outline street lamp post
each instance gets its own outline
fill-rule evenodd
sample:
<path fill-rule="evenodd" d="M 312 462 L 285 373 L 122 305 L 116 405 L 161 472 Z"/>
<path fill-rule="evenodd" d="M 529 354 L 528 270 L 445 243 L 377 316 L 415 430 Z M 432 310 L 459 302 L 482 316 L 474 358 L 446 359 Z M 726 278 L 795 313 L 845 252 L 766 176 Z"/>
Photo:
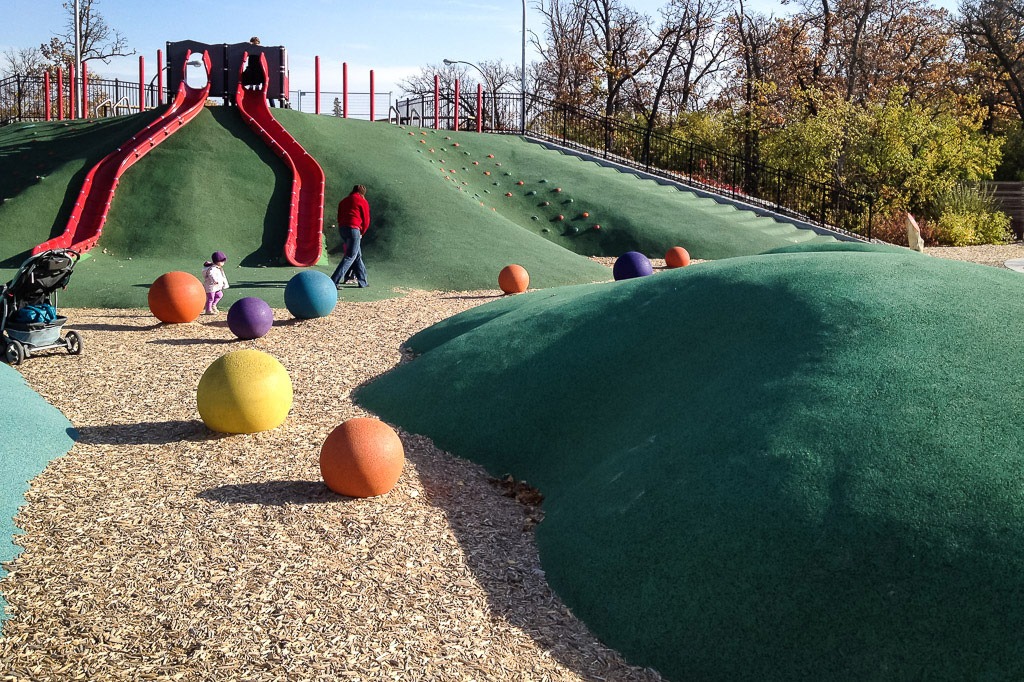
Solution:
<path fill-rule="evenodd" d="M 480 73 L 484 81 L 484 84 L 491 88 L 492 96 L 492 128 L 497 122 L 497 106 L 496 89 L 492 87 L 490 81 L 487 76 L 481 68 L 475 64 L 466 61 L 445 59 L 442 61 L 446 66 L 450 66 L 454 64 L 464 64 L 472 67 Z"/>
<path fill-rule="evenodd" d="M 526 116 L 526 24 L 527 11 L 526 0 L 522 0 L 522 52 L 521 75 L 521 96 L 520 119 L 520 130 L 521 134 L 525 135 Z"/>
<path fill-rule="evenodd" d="M 74 17 L 74 49 L 75 73 L 78 74 L 81 70 L 81 21 L 79 0 L 75 0 L 73 5 Z M 78 79 L 72 79 L 71 87 L 73 100 L 76 104 L 75 111 L 80 112 L 80 107 L 76 105 L 81 101 L 79 98 L 79 91 L 74 81 Z M 85 87 L 84 79 L 83 81 L 83 87 Z"/>

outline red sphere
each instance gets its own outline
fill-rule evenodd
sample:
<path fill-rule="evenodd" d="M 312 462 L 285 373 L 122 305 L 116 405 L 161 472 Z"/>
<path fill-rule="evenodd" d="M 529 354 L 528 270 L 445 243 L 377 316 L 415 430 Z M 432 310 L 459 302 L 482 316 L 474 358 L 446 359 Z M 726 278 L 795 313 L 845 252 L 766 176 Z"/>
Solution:
<path fill-rule="evenodd" d="M 395 431 L 385 423 L 373 418 L 353 418 L 336 427 L 323 443 L 320 454 L 320 468 L 325 484 L 333 491 L 344 496 L 364 498 L 384 494 L 392 489 L 400 477 L 405 460 L 402 442 Z"/>
<path fill-rule="evenodd" d="M 185 323 L 195 321 L 206 306 L 206 293 L 202 284 L 193 274 L 180 271 L 173 271 L 160 276 L 150 287 L 148 294 L 148 305 L 153 315 L 163 322 L 170 323 Z"/>
<path fill-rule="evenodd" d="M 529 286 L 529 275 L 525 268 L 516 264 L 512 264 L 503 268 L 500 272 L 498 278 L 499 287 L 505 294 L 513 294 L 525 292 Z"/>
<path fill-rule="evenodd" d="M 682 247 L 677 246 L 669 249 L 665 255 L 666 266 L 670 268 L 675 268 L 688 266 L 690 263 L 690 256 L 687 251 L 687 250 Z"/>

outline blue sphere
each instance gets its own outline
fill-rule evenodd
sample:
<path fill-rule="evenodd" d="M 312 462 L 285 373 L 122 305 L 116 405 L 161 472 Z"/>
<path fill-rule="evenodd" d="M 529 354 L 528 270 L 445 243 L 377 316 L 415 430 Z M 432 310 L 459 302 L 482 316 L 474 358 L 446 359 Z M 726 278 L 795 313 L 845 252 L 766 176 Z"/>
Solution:
<path fill-rule="evenodd" d="M 616 281 L 646 276 L 653 274 L 653 268 L 649 259 L 641 253 L 634 251 L 629 251 L 617 258 L 613 266 L 613 276 Z"/>
<path fill-rule="evenodd" d="M 273 312 L 269 304 L 257 297 L 245 297 L 235 302 L 229 309 L 227 316 L 228 327 L 235 336 L 243 340 L 259 338 L 268 333 L 273 324 Z"/>
<path fill-rule="evenodd" d="M 338 292 L 335 284 L 328 275 L 316 270 L 305 270 L 294 275 L 285 286 L 284 297 L 286 307 L 295 318 L 307 319 L 328 316 L 336 305 L 338 298 Z"/>

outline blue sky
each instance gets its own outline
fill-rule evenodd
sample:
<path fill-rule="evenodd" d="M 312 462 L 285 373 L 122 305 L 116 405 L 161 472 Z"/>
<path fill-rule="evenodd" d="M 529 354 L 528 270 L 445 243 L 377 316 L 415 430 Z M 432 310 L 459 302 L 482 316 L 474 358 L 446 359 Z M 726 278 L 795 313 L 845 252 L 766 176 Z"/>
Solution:
<path fill-rule="evenodd" d="M 396 82 L 429 64 L 438 64 L 445 58 L 475 62 L 500 58 L 515 65 L 521 61 L 522 0 L 439 0 L 423 2 L 380 0 L 345 2 L 338 0 L 232 0 L 161 2 L 138 0 L 96 0 L 94 6 L 110 25 L 125 35 L 129 45 L 145 57 L 147 80 L 155 73 L 156 53 L 167 41 L 194 40 L 211 44 L 245 42 L 253 35 L 260 36 L 263 45 L 284 45 L 289 53 L 291 89 L 313 89 L 314 57 L 321 56 L 322 90 L 341 90 L 341 62 L 348 62 L 350 90 L 368 91 L 370 69 L 374 69 L 377 92 L 399 92 Z M 0 23 L 0 50 L 38 46 L 65 26 L 67 16 L 59 0 L 1 0 L 3 19 Z M 138 56 L 112 61 L 110 65 L 90 64 L 91 69 L 105 77 L 138 80 Z M 627 0 L 627 5 L 654 16 L 665 2 L 661 0 Z M 528 0 L 527 29 L 540 30 L 540 17 Z M 763 11 L 776 5 L 775 0 L 754 0 L 750 5 Z M 527 60 L 534 59 L 528 48 Z"/>

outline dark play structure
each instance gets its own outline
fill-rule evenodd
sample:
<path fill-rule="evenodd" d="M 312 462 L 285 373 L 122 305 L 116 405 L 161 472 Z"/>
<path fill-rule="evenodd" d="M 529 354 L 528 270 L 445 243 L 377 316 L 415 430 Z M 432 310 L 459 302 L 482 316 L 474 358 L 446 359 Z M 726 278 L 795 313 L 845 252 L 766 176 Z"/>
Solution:
<path fill-rule="evenodd" d="M 100 238 L 121 175 L 148 152 L 195 117 L 212 97 L 225 97 L 225 103 L 231 102 L 250 128 L 287 164 L 292 176 L 292 188 L 284 255 L 291 265 L 303 267 L 315 265 L 321 259 L 325 176 L 320 166 L 271 114 L 268 99 L 284 99 L 287 94 L 287 59 L 284 47 L 263 47 L 247 43 L 211 46 L 191 41 L 168 43 L 169 85 L 176 96 L 154 121 L 96 164 L 87 175 L 66 226 L 61 234 L 34 248 L 32 254 L 38 254 L 53 249 L 70 249 L 82 253 L 94 247 Z"/>
<path fill-rule="evenodd" d="M 183 79 L 183 67 L 190 52 L 199 54 L 208 53 L 210 60 L 210 97 L 234 98 L 246 54 L 257 57 L 262 54 L 267 66 L 267 80 L 266 97 L 271 100 L 287 99 L 289 90 L 287 52 L 283 46 L 263 46 L 244 43 L 213 45 L 188 40 L 166 43 L 166 56 L 170 91 L 176 91 Z"/>

